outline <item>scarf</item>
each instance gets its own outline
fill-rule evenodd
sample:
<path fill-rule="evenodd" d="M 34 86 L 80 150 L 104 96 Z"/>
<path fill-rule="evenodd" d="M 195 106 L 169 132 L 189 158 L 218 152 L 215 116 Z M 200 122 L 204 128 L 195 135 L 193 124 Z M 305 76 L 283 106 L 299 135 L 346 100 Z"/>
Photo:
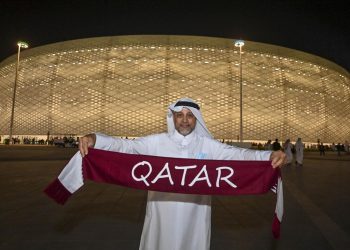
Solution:
<path fill-rule="evenodd" d="M 273 169 L 270 161 L 247 161 L 190 159 L 128 154 L 95 149 L 90 148 L 88 154 L 82 159 L 78 151 L 75 155 L 65 167 L 59 176 L 45 188 L 44 192 L 51 198 L 60 204 L 64 204 L 72 194 L 76 191 L 84 184 L 84 180 L 88 180 L 119 185 L 137 189 L 187 194 L 210 195 L 242 195 L 263 194 L 271 190 L 277 193 L 277 200 L 272 227 L 272 231 L 275 238 L 279 238 L 280 234 L 280 224 L 282 220 L 283 212 L 283 193 L 280 169 Z"/>

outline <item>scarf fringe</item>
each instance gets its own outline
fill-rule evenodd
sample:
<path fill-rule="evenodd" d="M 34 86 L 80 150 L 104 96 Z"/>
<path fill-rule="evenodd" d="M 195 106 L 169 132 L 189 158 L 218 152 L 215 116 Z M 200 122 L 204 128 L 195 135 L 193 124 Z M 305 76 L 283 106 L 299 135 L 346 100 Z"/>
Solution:
<path fill-rule="evenodd" d="M 70 193 L 60 181 L 57 177 L 55 180 L 44 189 L 44 191 L 48 196 L 54 200 L 59 204 L 64 205 L 65 203 L 72 194 Z"/>

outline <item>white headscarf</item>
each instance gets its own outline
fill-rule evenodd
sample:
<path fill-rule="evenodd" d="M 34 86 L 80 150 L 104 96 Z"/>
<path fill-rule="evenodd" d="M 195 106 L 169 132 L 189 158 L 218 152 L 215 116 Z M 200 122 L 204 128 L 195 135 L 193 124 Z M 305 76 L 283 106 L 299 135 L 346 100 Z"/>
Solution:
<path fill-rule="evenodd" d="M 196 126 L 193 132 L 201 136 L 206 136 L 204 137 L 212 138 L 212 136 L 206 126 L 203 118 L 201 113 L 199 109 L 199 105 L 195 103 L 192 99 L 188 98 L 181 98 L 176 101 L 169 106 L 167 118 L 168 132 L 168 133 L 172 133 L 175 131 L 175 127 L 173 119 L 173 115 L 172 111 L 179 112 L 184 108 L 186 108 L 190 110 L 196 118 L 197 119 L 196 124 Z"/>

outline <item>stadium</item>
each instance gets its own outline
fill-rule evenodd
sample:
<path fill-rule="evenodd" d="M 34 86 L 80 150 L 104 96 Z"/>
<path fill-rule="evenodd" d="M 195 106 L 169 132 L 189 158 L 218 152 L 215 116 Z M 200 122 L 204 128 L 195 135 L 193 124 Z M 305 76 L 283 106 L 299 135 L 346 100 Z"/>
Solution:
<path fill-rule="evenodd" d="M 282 141 L 289 138 L 294 142 L 299 136 L 306 142 L 315 142 L 336 143 L 350 140 L 350 78 L 349 72 L 332 62 L 314 55 L 284 47 L 250 41 L 246 41 L 241 52 L 232 39 L 190 36 L 158 35 L 132 35 L 81 39 L 61 42 L 23 50 L 21 54 L 15 94 L 13 132 L 13 136 L 82 135 L 96 131 L 115 136 L 130 137 L 138 137 L 166 131 L 166 115 L 168 104 L 181 97 L 190 97 L 199 103 L 207 125 L 213 136 L 219 140 L 238 141 L 240 133 L 240 87 L 242 83 L 243 141 L 265 141 L 278 138 Z M 13 55 L 0 63 L 0 135 L 4 138 L 9 135 L 16 69 L 17 55 Z"/>

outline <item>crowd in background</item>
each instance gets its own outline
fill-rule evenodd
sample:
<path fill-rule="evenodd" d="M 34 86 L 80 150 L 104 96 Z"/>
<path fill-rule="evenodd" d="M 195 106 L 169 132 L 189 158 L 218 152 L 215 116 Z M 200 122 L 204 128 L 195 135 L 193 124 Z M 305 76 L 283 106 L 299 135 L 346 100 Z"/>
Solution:
<path fill-rule="evenodd" d="M 332 151 L 336 152 L 337 151 L 346 152 L 350 152 L 349 149 L 349 142 L 347 141 L 346 140 L 344 144 L 339 143 L 335 144 L 336 143 L 328 144 L 323 144 L 322 142 L 316 143 L 307 143 L 309 144 L 304 143 L 304 147 L 306 151 L 318 151 L 321 149 L 320 148 L 325 151 Z M 268 140 L 264 145 L 260 142 L 253 142 L 252 145 L 253 148 L 263 150 L 272 150 L 272 144 L 271 140 Z M 294 143 L 293 145 L 292 143 L 292 152 L 295 153 Z M 283 144 L 282 146 L 280 143 L 280 148 L 282 149 Z"/>
<path fill-rule="evenodd" d="M 291 163 L 294 154 L 298 155 L 298 152 L 306 150 L 307 151 L 319 151 L 321 156 L 326 156 L 326 151 L 330 151 L 337 152 L 338 156 L 340 156 L 342 151 L 343 152 L 350 154 L 349 142 L 346 140 L 344 144 L 339 143 L 337 144 L 334 143 L 330 144 L 324 144 L 319 139 L 317 143 L 311 144 L 306 144 L 301 142 L 301 138 L 298 138 L 295 144 L 291 143 L 290 139 L 288 139 L 281 145 L 277 138 L 273 143 L 269 139 L 263 146 L 261 143 L 257 144 L 252 144 L 259 149 L 272 150 L 283 150 L 287 155 L 288 163 Z"/>
<path fill-rule="evenodd" d="M 49 136 L 49 137 L 45 139 L 40 137 L 32 136 L 14 136 L 12 139 L 12 144 L 35 145 L 49 145 L 63 147 L 77 147 L 78 145 L 79 137 L 69 135 L 71 136 Z M 9 144 L 9 138 L 4 138 L 0 135 L 0 144 Z"/>

